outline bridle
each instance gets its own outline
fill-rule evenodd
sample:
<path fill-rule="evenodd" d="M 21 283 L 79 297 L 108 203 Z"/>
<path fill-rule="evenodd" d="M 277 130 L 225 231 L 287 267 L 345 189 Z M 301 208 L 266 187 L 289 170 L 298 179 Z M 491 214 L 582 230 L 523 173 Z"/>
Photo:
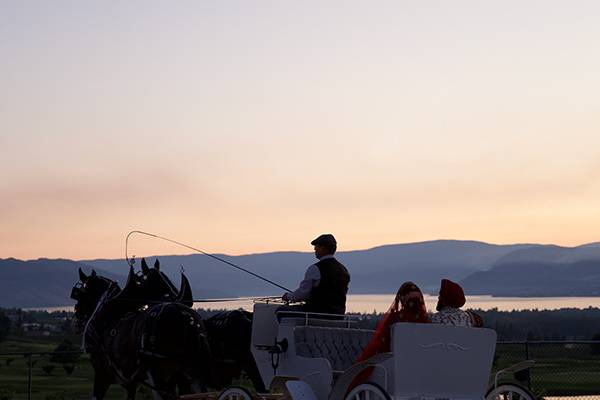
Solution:
<path fill-rule="evenodd" d="M 75 307 L 75 318 L 81 322 L 82 322 L 88 319 L 93 311 L 94 306 L 93 301 L 97 302 L 101 297 L 115 282 L 107 278 L 100 276 L 94 276 L 88 278 L 86 282 L 78 281 L 72 289 L 70 298 L 76 301 Z M 96 279 L 105 284 L 106 285 L 105 289 L 101 290 L 97 293 L 97 299 L 93 299 L 95 293 L 91 292 L 88 284 L 91 279 Z M 87 303 L 89 310 L 83 311 L 82 303 Z"/>

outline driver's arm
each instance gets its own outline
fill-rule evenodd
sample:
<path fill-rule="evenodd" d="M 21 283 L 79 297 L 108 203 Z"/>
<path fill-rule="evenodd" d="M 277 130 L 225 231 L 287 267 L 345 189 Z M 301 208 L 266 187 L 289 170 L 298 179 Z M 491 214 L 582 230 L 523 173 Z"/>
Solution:
<path fill-rule="evenodd" d="M 284 296 L 284 300 L 289 300 L 287 301 L 294 302 L 304 301 L 309 300 L 312 289 L 319 284 L 321 276 L 319 270 L 317 266 L 313 264 L 307 270 L 304 278 L 301 282 L 296 290 L 290 293 L 286 293 Z"/>

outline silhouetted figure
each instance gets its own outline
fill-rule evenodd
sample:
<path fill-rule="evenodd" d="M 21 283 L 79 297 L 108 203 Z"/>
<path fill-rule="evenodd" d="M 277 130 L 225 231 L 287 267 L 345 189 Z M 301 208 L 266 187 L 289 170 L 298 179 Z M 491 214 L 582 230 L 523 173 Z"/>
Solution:
<path fill-rule="evenodd" d="M 286 293 L 282 296 L 283 301 L 296 302 L 304 301 L 305 305 L 282 306 L 279 311 L 294 311 L 337 314 L 345 314 L 346 297 L 350 280 L 350 276 L 345 266 L 335 259 L 334 255 L 337 249 L 337 242 L 332 234 L 322 234 L 310 243 L 314 246 L 315 256 L 320 261 L 308 267 L 304 278 L 295 291 Z"/>
<path fill-rule="evenodd" d="M 466 300 L 463 289 L 458 284 L 447 279 L 442 279 L 436 309 L 438 312 L 431 317 L 432 323 L 460 326 L 466 326 L 483 327 L 483 321 L 481 317 L 475 313 L 462 310 L 461 307 L 465 304 Z"/>

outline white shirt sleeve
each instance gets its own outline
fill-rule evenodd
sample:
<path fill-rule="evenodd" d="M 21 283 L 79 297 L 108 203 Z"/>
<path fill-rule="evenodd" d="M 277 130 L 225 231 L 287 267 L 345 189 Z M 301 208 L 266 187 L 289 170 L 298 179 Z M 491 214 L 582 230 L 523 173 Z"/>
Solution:
<path fill-rule="evenodd" d="M 288 294 L 289 300 L 293 302 L 304 301 L 308 300 L 310 296 L 312 288 L 313 288 L 319 284 L 321 276 L 320 277 L 320 272 L 317 266 L 313 263 L 307 270 L 304 278 L 299 285 L 299 286 L 295 291 Z"/>

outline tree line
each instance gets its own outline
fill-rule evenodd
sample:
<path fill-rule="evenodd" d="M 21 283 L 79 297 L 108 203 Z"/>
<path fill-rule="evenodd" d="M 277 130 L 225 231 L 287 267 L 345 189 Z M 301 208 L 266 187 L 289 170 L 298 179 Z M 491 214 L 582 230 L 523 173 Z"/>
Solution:
<path fill-rule="evenodd" d="M 549 340 L 581 340 L 600 339 L 600 308 L 578 309 L 568 308 L 556 310 L 542 310 L 500 311 L 496 309 L 486 310 L 473 310 L 483 318 L 485 326 L 496 331 L 500 341 Z M 10 335 L 17 336 L 22 336 L 26 335 L 25 327 L 29 324 L 39 324 L 40 329 L 49 329 L 51 336 L 72 336 L 71 327 L 72 312 L 65 312 L 29 311 L 18 309 L 0 309 L 0 342 Z M 353 314 L 358 320 L 360 327 L 373 330 L 381 316 L 381 313 L 371 313 Z M 205 318 L 224 310 L 198 309 L 197 311 Z"/>

